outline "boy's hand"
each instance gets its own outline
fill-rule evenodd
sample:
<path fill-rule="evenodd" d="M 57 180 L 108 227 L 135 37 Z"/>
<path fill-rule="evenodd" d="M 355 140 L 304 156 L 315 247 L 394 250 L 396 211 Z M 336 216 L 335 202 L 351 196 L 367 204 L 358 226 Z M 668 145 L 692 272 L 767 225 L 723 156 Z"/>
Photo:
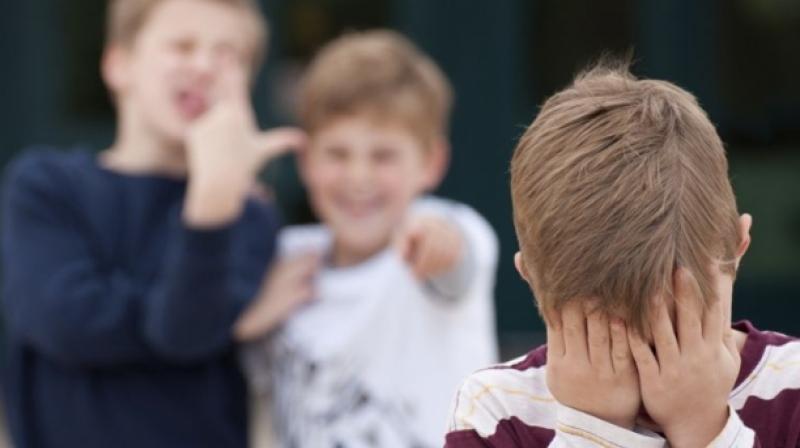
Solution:
<path fill-rule="evenodd" d="M 661 299 L 651 320 L 655 351 L 655 355 L 647 342 L 633 332 L 628 332 L 632 351 L 638 369 L 644 406 L 651 417 L 663 429 L 672 447 L 693 447 L 706 446 L 722 431 L 728 418 L 728 398 L 739 372 L 740 358 L 729 323 L 725 321 L 721 300 L 715 297 L 708 310 L 703 313 L 702 304 L 694 277 L 688 270 L 680 268 L 676 271 L 675 297 L 677 337 L 669 315 L 667 304 Z"/>
<path fill-rule="evenodd" d="M 234 327 L 234 338 L 239 341 L 245 341 L 259 338 L 273 329 L 288 318 L 290 314 L 300 306 L 310 301 L 313 296 L 313 280 L 319 268 L 319 255 L 313 254 L 276 262 L 268 274 L 264 283 L 256 298 L 239 318 Z"/>
<path fill-rule="evenodd" d="M 257 127 L 248 94 L 247 79 L 243 68 L 233 64 L 224 69 L 217 98 L 210 110 L 192 124 L 187 136 L 186 146 L 189 175 L 189 186 L 185 214 L 187 221 L 198 226 L 213 226 L 230 222 L 237 217 L 247 193 L 250 189 L 259 171 L 268 161 L 281 154 L 305 145 L 305 133 L 295 128 L 283 128 L 262 132 Z"/>
<path fill-rule="evenodd" d="M 421 279 L 429 279 L 446 273 L 453 269 L 462 257 L 463 247 L 463 239 L 459 229 L 446 220 L 435 216 L 413 216 L 395 238 L 395 244 L 401 256 L 408 264 L 416 276 Z"/>
<path fill-rule="evenodd" d="M 555 315 L 547 320 L 547 384 L 555 399 L 562 404 L 624 428 L 633 429 L 641 403 L 637 374 L 629 347 L 625 325 L 621 320 L 614 318 L 610 321 L 605 315 L 597 311 L 587 314 L 584 308 L 586 304 L 572 302 L 566 305 L 559 316 Z"/>

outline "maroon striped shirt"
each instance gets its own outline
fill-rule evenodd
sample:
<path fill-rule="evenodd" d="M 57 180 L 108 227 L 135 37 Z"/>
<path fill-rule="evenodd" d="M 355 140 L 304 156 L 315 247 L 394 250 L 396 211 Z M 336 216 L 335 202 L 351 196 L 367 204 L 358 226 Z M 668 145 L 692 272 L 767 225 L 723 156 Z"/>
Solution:
<path fill-rule="evenodd" d="M 446 439 L 446 448 L 575 446 L 646 447 L 662 447 L 668 444 L 661 435 L 642 429 L 628 431 L 557 403 L 547 389 L 545 377 L 546 347 L 541 345 L 523 357 L 505 364 L 477 371 L 467 379 L 457 395 Z M 800 341 L 779 333 L 756 330 L 747 320 L 734 325 L 734 329 L 744 332 L 747 337 L 741 352 L 741 369 L 734 388 L 730 395 L 731 416 L 725 429 L 710 446 L 739 447 L 800 447 Z"/>

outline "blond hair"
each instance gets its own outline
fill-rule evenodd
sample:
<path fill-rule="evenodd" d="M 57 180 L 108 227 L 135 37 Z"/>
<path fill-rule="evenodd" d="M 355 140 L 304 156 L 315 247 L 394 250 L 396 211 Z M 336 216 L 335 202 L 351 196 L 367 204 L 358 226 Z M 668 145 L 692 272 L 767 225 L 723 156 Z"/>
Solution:
<path fill-rule="evenodd" d="M 407 126 L 425 141 L 445 134 L 452 101 L 452 89 L 445 76 L 431 59 L 418 50 L 409 40 L 395 32 L 384 29 L 346 34 L 323 47 L 311 64 L 302 82 L 299 115 L 301 122 L 312 133 L 332 120 L 347 115 L 366 112 L 376 119 L 398 121 Z"/>
<path fill-rule="evenodd" d="M 648 332 L 647 320 L 654 295 L 672 296 L 673 272 L 679 266 L 689 269 L 695 276 L 705 305 L 716 295 L 711 266 L 721 259 L 724 272 L 735 273 L 735 252 L 739 242 L 735 199 L 728 177 L 726 155 L 716 130 L 691 94 L 668 82 L 653 80 L 639 80 L 629 73 L 627 65 L 604 63 L 579 75 L 570 86 L 548 99 L 517 145 L 511 165 L 511 186 L 515 225 L 524 264 L 545 317 L 571 300 L 599 299 L 597 305 L 602 311 L 621 317 L 639 332 Z"/>
<path fill-rule="evenodd" d="M 117 44 L 124 46 L 129 46 L 133 43 L 154 9 L 167 0 L 109 0 L 106 21 L 106 45 Z M 252 62 L 255 70 L 264 59 L 268 34 L 268 28 L 265 20 L 255 0 L 202 0 L 206 1 L 212 1 L 230 6 L 242 10 L 250 22 L 250 26 L 254 35 L 252 51 Z"/>

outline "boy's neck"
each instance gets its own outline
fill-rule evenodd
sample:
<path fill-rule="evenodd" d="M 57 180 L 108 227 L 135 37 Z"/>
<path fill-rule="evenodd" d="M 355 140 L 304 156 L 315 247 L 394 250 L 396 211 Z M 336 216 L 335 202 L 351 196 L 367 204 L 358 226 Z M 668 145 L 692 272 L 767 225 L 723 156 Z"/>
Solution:
<path fill-rule="evenodd" d="M 367 249 L 358 249 L 345 245 L 340 241 L 334 240 L 331 250 L 330 257 L 330 263 L 333 268 L 342 268 L 351 267 L 363 263 L 376 255 L 388 247 L 389 242 Z"/>
<path fill-rule="evenodd" d="M 129 174 L 157 174 L 172 177 L 186 177 L 188 169 L 185 149 L 180 142 L 172 142 L 146 131 L 142 126 L 137 126 L 125 120 L 120 120 L 118 134 L 113 145 L 101 154 L 101 162 L 106 168 L 119 172 Z"/>

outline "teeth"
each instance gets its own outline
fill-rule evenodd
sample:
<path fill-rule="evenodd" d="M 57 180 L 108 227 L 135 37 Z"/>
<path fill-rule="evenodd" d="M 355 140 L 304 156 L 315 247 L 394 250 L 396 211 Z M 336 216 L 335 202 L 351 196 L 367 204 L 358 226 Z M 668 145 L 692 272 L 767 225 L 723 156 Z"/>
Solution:
<path fill-rule="evenodd" d="M 351 202 L 349 201 L 341 201 L 340 206 L 351 213 L 358 214 L 364 214 L 370 212 L 375 209 L 379 207 L 378 201 Z"/>

